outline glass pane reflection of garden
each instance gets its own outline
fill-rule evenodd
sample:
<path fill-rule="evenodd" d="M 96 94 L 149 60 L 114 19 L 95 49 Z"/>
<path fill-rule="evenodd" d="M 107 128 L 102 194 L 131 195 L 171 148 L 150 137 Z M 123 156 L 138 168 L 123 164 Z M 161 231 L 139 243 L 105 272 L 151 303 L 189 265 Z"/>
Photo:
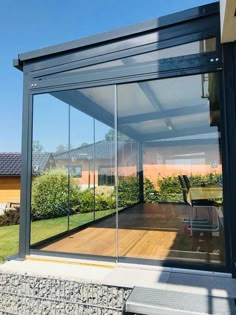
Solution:
<path fill-rule="evenodd" d="M 51 251 L 103 256 L 182 261 L 193 263 L 202 262 L 224 264 L 224 243 L 222 191 L 222 174 L 220 136 L 220 107 L 218 99 L 217 75 L 213 73 L 174 78 L 83 89 L 63 91 L 34 96 L 33 133 L 32 204 L 31 247 Z M 48 225 L 47 234 L 40 235 L 40 222 Z"/>

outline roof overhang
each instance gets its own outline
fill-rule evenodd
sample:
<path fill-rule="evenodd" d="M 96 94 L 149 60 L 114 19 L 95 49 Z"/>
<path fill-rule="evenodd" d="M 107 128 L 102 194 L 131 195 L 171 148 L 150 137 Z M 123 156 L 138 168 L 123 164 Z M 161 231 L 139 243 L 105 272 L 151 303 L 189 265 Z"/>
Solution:
<path fill-rule="evenodd" d="M 220 7 L 221 27 L 221 42 L 224 43 L 236 41 L 236 0 L 220 0 Z"/>
<path fill-rule="evenodd" d="M 209 4 L 189 9 L 174 13 L 154 19 L 147 21 L 142 22 L 111 31 L 86 37 L 61 44 L 56 45 L 24 53 L 19 54 L 17 59 L 13 59 L 13 66 L 18 69 L 22 70 L 25 63 L 29 62 L 62 54 L 68 52 L 95 46 L 102 43 L 104 44 L 113 41 L 117 41 L 123 38 L 133 36 L 153 30 L 163 29 L 171 25 L 181 24 L 181 23 L 210 15 L 218 14 L 219 10 L 219 2 L 215 2 Z"/>

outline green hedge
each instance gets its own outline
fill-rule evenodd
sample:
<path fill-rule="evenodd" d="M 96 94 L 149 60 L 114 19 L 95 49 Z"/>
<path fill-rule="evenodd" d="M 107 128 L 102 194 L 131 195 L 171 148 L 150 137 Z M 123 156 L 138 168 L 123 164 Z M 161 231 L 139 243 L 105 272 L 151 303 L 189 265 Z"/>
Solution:
<path fill-rule="evenodd" d="M 131 205 L 137 203 L 139 200 L 139 187 L 138 178 L 135 176 L 128 176 L 124 177 L 119 177 L 118 186 L 118 203 L 119 207 L 123 207 Z"/>
<path fill-rule="evenodd" d="M 79 192 L 78 199 L 78 204 L 73 208 L 78 212 L 83 213 L 90 212 L 94 210 L 94 204 L 95 206 L 95 210 L 98 211 L 106 210 L 115 208 L 115 198 L 111 196 L 108 196 L 96 195 L 94 200 L 94 194 L 93 189 L 87 189 Z"/>
<path fill-rule="evenodd" d="M 149 180 L 151 179 L 145 178 L 144 181 L 144 199 L 145 203 L 152 203 L 159 202 L 159 194 L 157 190 L 155 189 L 154 184 Z"/>
<path fill-rule="evenodd" d="M 33 180 L 32 189 L 32 215 L 33 219 L 43 219 L 63 216 L 67 214 L 67 211 L 73 212 L 72 207 L 78 203 L 79 197 L 79 190 L 77 186 L 70 180 L 70 205 L 71 209 L 68 209 L 68 175 L 64 170 L 60 169 L 53 169 L 47 171 L 42 175 L 37 177 Z"/>
<path fill-rule="evenodd" d="M 33 220 L 38 219 L 43 219 L 57 217 L 78 212 L 84 213 L 94 211 L 94 205 L 96 211 L 111 209 L 115 209 L 115 190 L 109 195 L 98 194 L 94 196 L 94 190 L 90 189 L 82 190 L 71 181 L 69 187 L 69 201 L 70 209 L 68 209 L 68 177 L 66 172 L 60 169 L 46 171 L 43 175 L 37 177 L 33 180 L 32 193 L 32 216 Z M 182 190 L 177 176 L 170 176 L 161 179 L 157 182 L 159 189 L 157 190 L 152 182 L 147 178 L 144 179 L 144 199 L 146 203 L 164 202 L 177 203 L 183 202 Z M 137 176 L 128 176 L 126 177 L 119 177 L 118 186 L 118 207 L 126 207 L 139 202 L 139 184 Z M 219 182 L 221 178 L 221 174 L 210 174 L 205 176 L 195 175 L 190 177 L 190 183 L 193 185 L 199 185 L 203 183 L 208 184 L 215 184 Z"/>
<path fill-rule="evenodd" d="M 216 184 L 220 182 L 222 178 L 222 175 L 220 174 L 214 174 L 213 173 L 203 176 L 199 175 L 195 175 L 190 177 L 190 181 L 191 185 L 197 185 L 204 184 L 209 185 L 213 184 L 212 185 Z"/>
<path fill-rule="evenodd" d="M 183 202 L 183 198 L 181 186 L 179 182 L 178 176 L 170 176 L 159 180 L 158 183 L 159 188 L 157 191 L 149 179 L 145 179 L 144 184 L 144 192 L 145 202 L 149 203 L 152 202 L 163 202 L 178 203 Z M 207 184 L 205 185 L 213 184 L 217 184 L 221 180 L 222 174 L 209 174 L 207 175 L 194 175 L 189 177 L 192 186 L 196 185 Z"/>
<path fill-rule="evenodd" d="M 158 192 L 159 198 L 159 202 L 174 202 L 178 203 L 183 202 L 183 198 L 182 191 L 179 181 L 179 180 L 177 176 L 169 176 L 171 177 L 166 177 L 158 181 L 159 190 Z"/>
<path fill-rule="evenodd" d="M 101 210 L 114 209 L 115 207 L 115 200 L 114 196 L 108 196 L 96 195 L 94 201 L 94 193 L 93 189 L 87 189 L 82 191 L 79 186 L 75 185 L 72 179 L 70 181 L 70 185 L 68 185 L 68 174 L 62 169 L 52 169 L 37 177 L 33 180 L 32 189 L 32 220 L 44 219 L 58 217 L 78 212 L 82 213 L 94 211 L 94 204 L 97 211 Z"/>

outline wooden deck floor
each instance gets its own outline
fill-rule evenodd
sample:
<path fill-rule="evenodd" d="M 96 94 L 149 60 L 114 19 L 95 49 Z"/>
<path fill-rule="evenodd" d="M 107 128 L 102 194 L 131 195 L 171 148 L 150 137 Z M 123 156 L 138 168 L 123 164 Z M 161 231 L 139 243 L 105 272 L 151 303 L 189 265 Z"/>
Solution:
<path fill-rule="evenodd" d="M 116 256 L 116 237 L 118 237 L 118 251 L 120 256 L 136 258 L 157 259 L 162 260 L 168 258 L 183 258 L 187 256 L 182 253 L 188 253 L 197 259 L 211 260 L 212 259 L 222 261 L 223 249 L 219 240 L 223 236 L 214 237 L 211 235 L 202 235 L 198 234 L 192 237 L 184 231 L 184 226 L 182 219 L 188 215 L 188 208 L 183 205 L 140 204 L 119 213 L 119 229 L 116 236 L 115 221 L 115 216 L 107 218 L 71 235 L 44 247 L 41 249 L 46 250 L 75 253 L 108 256 Z M 209 253 L 215 257 L 209 257 Z"/>

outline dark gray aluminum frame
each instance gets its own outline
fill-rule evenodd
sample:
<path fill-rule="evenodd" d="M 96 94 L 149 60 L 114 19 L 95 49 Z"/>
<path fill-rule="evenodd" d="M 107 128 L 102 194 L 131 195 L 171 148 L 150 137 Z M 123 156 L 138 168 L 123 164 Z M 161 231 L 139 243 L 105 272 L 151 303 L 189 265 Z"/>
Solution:
<path fill-rule="evenodd" d="M 221 129 L 222 137 L 224 178 L 225 240 L 226 262 L 224 266 L 211 265 L 204 263 L 194 264 L 118 257 L 119 261 L 161 265 L 186 268 L 230 272 L 236 277 L 236 230 L 233 225 L 236 220 L 236 213 L 231 206 L 236 204 L 236 166 L 234 162 L 236 158 L 236 134 L 235 130 L 236 110 L 236 44 L 220 45 L 219 3 L 213 3 L 184 11 L 114 31 L 19 55 L 18 59 L 14 61 L 14 66 L 24 72 L 23 122 L 22 141 L 22 164 L 20 238 L 19 255 L 23 260 L 27 254 L 34 253 L 72 257 L 85 257 L 89 259 L 106 259 L 114 260 L 114 257 L 103 257 L 99 256 L 49 252 L 30 249 L 30 224 L 31 190 L 32 110 L 33 95 L 82 88 L 133 82 L 203 73 L 217 71 L 221 73 L 220 88 L 222 106 L 221 111 Z M 144 64 L 127 64 L 123 66 L 100 70 L 89 70 L 88 66 L 120 59 L 200 40 L 216 36 L 217 46 L 217 51 L 203 54 L 192 55 L 148 62 Z M 110 117 L 105 115 L 105 120 L 108 125 L 114 124 Z M 69 71 L 80 68 L 84 71 L 73 74 Z M 142 173 L 140 179 L 140 188 L 142 185 Z M 140 157 L 139 169 L 142 170 Z M 224 60 L 220 59 L 223 51 Z M 137 121 L 141 118 L 136 116 Z M 135 41 L 138 37 L 139 42 Z"/>

